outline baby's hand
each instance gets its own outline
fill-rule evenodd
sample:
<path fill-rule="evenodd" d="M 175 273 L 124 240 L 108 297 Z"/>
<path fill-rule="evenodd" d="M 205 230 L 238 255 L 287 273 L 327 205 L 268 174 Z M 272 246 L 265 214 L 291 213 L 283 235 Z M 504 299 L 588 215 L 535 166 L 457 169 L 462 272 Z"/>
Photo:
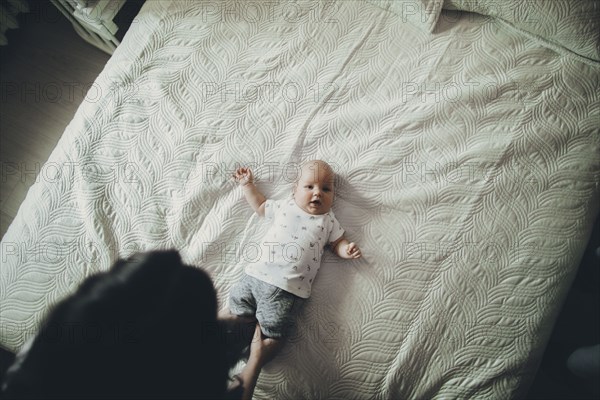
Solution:
<path fill-rule="evenodd" d="M 233 176 L 238 182 L 241 186 L 249 185 L 247 184 L 252 183 L 253 183 L 253 175 L 250 169 L 245 167 L 241 167 L 236 170 L 234 175 Z"/>
<path fill-rule="evenodd" d="M 361 252 L 359 248 L 354 242 L 350 242 L 346 247 L 346 254 L 349 258 L 356 259 L 361 257 Z"/>

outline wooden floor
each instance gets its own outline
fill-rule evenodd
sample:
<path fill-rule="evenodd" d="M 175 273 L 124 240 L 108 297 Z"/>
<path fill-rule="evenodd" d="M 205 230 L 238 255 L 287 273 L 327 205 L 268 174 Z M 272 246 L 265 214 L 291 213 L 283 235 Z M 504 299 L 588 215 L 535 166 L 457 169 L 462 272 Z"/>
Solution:
<path fill-rule="evenodd" d="M 32 183 L 39 179 L 38 175 L 85 95 L 89 84 L 93 82 L 109 58 L 107 54 L 89 44 L 79 37 L 65 17 L 48 2 L 34 1 L 31 13 L 19 16 L 20 29 L 7 31 L 9 45 L 0 48 L 0 163 L 1 167 L 0 188 L 0 233 L 3 237 Z"/>

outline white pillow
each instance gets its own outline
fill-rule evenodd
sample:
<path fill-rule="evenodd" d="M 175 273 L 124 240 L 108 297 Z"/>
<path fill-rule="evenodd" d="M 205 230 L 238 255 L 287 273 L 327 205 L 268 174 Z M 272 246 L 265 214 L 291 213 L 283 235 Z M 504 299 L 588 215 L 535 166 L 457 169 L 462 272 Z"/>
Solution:
<path fill-rule="evenodd" d="M 590 59 L 600 61 L 600 1 L 593 0 L 445 0 L 443 8 L 468 11 L 499 18 L 518 28 L 566 48 L 573 52 Z"/>
<path fill-rule="evenodd" d="M 420 27 L 428 32 L 433 32 L 443 6 L 443 0 L 366 0 L 369 2 L 383 9 L 393 13 L 400 17 L 402 22 L 409 22 Z"/>

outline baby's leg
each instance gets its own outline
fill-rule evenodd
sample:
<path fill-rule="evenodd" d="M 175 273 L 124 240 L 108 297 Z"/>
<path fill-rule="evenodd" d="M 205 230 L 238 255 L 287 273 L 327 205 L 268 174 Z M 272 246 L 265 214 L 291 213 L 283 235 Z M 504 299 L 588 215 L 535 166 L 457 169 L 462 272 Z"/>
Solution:
<path fill-rule="evenodd" d="M 259 363 L 263 366 L 274 358 L 281 350 L 285 343 L 286 339 L 282 337 L 278 338 L 267 337 L 261 332 L 256 332 L 252 342 L 250 351 L 251 351 L 250 357 L 262 361 Z"/>
<path fill-rule="evenodd" d="M 249 345 L 252 339 L 255 327 L 257 321 L 255 316 L 251 315 L 238 315 L 234 314 L 228 309 L 220 310 L 218 317 L 224 332 L 226 345 L 231 346 L 234 352 L 240 353 Z"/>
<path fill-rule="evenodd" d="M 239 315 L 232 313 L 229 308 L 224 308 L 219 311 L 217 318 L 224 323 L 228 324 L 243 323 L 256 323 L 257 319 L 256 319 L 255 315 Z"/>
<path fill-rule="evenodd" d="M 261 282 L 259 288 L 255 288 L 256 292 L 262 293 L 257 302 L 256 318 L 259 323 L 254 325 L 256 327 L 252 341 L 250 357 L 260 361 L 259 363 L 261 367 L 275 357 L 284 345 L 286 339 L 293 330 L 294 315 L 302 301 L 300 298 L 280 288 Z"/>
<path fill-rule="evenodd" d="M 280 288 L 258 281 L 254 287 L 257 302 L 256 315 L 258 322 L 252 342 L 248 362 L 240 374 L 244 388 L 244 394 L 243 399 L 250 399 L 262 367 L 275 357 L 283 347 L 287 337 L 293 329 L 293 322 L 295 313 L 302 302 L 300 298 Z"/>
<path fill-rule="evenodd" d="M 256 323 L 256 302 L 253 295 L 252 287 L 253 279 L 244 273 L 241 278 L 231 289 L 228 300 L 228 307 L 219 311 L 218 318 L 224 327 L 227 334 L 228 343 L 241 349 L 249 345 L 252 339 Z"/>
<path fill-rule="evenodd" d="M 241 386 L 242 396 L 242 400 L 248 400 L 252 399 L 254 389 L 262 368 L 276 356 L 280 351 L 284 344 L 284 338 L 272 338 L 264 336 L 259 325 L 257 323 L 251 346 L 251 353 L 245 366 L 239 375 L 239 383 Z"/>

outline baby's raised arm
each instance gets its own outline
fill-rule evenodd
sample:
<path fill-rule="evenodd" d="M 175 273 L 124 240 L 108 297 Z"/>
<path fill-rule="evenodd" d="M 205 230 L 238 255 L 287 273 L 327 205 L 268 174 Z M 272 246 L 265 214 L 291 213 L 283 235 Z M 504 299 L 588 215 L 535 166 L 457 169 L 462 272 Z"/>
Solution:
<path fill-rule="evenodd" d="M 331 247 L 334 253 L 335 253 L 340 257 L 346 259 L 355 259 L 360 258 L 362 254 L 358 246 L 354 242 L 350 242 L 344 237 L 342 237 L 335 241 L 336 242 L 331 243 Z"/>
<path fill-rule="evenodd" d="M 264 217 L 265 213 L 264 209 L 265 207 L 266 197 L 258 190 L 253 181 L 253 175 L 250 169 L 242 167 L 236 170 L 234 177 L 242 187 L 246 200 L 259 216 Z"/>

